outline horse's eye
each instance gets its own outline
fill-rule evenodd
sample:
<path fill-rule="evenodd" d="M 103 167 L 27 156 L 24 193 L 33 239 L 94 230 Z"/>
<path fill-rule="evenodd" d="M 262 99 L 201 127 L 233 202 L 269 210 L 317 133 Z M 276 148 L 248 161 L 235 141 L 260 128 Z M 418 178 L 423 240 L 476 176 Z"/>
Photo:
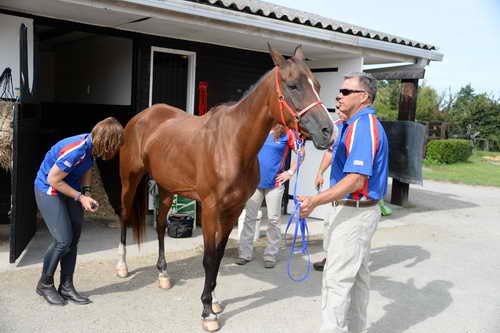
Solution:
<path fill-rule="evenodd" d="M 297 85 L 293 84 L 287 84 L 287 87 L 291 90 L 297 90 L 298 86 L 297 88 Z"/>

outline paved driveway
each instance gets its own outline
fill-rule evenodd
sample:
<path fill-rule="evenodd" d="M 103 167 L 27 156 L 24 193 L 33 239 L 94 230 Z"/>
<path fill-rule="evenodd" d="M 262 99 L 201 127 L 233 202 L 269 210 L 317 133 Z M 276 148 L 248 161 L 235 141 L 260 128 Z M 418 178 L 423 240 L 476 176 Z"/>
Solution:
<path fill-rule="evenodd" d="M 410 191 L 412 208 L 396 209 L 391 217 L 384 217 L 374 238 L 371 267 L 372 273 L 371 301 L 369 307 L 369 333 L 431 332 L 456 333 L 500 333 L 500 217 L 500 189 L 439 183 L 427 181 L 423 187 L 413 186 Z M 158 289 L 156 278 L 156 242 L 150 227 L 147 240 L 139 253 L 135 245 L 129 246 L 129 267 L 132 273 L 128 279 L 119 279 L 113 275 L 119 232 L 99 222 L 85 224 L 78 265 L 77 285 L 82 292 L 90 296 L 94 303 L 87 306 L 68 305 L 62 308 L 49 307 L 33 290 L 40 272 L 41 259 L 49 241 L 46 230 L 40 230 L 17 265 L 7 265 L 5 233 L 0 230 L 0 332 L 202 332 L 200 325 L 201 303 L 199 299 L 203 285 L 203 270 L 201 264 L 201 237 L 198 232 L 192 239 L 167 239 L 167 259 L 174 286 L 168 291 Z M 273 271 L 262 267 L 262 240 L 254 261 L 243 267 L 234 265 L 237 241 L 232 240 L 224 258 L 217 290 L 225 308 L 221 316 L 222 332 L 240 333 L 245 332 L 319 332 L 319 321 L 321 273 L 313 272 L 307 281 L 300 283 L 291 282 L 287 277 L 285 250 L 277 267 Z M 321 222 L 310 220 L 313 237 L 311 248 L 313 261 L 321 258 Z M 296 269 L 303 267 L 304 261 L 297 259 Z"/>

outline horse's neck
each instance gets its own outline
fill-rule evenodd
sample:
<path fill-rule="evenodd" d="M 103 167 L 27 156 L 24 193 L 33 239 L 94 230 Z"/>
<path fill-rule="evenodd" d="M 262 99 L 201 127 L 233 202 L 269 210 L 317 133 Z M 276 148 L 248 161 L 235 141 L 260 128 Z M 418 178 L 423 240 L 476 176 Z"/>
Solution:
<path fill-rule="evenodd" d="M 272 108 L 276 108 L 278 104 L 278 98 L 275 90 L 273 76 L 273 71 L 270 71 L 249 94 L 233 107 L 237 110 L 234 111 L 239 120 L 239 126 L 236 130 L 235 136 L 239 142 L 245 157 L 253 160 L 261 148 L 265 141 L 275 121 L 271 116 Z"/>

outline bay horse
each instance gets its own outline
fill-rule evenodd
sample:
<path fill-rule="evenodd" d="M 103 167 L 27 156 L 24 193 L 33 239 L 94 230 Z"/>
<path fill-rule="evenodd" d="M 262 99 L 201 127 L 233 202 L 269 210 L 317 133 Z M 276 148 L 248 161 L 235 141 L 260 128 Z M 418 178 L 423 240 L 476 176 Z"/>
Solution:
<path fill-rule="evenodd" d="M 204 245 L 203 263 L 205 274 L 205 280 L 201 300 L 203 305 L 202 326 L 207 332 L 219 329 L 217 313 L 221 312 L 220 304 L 215 299 L 214 290 L 219 269 L 229 235 L 249 198 L 255 190 L 259 179 L 259 169 L 257 155 L 273 125 L 278 121 L 288 127 L 298 128 L 303 135 L 310 138 L 318 149 L 327 149 L 331 142 L 333 125 L 327 110 L 319 99 L 319 84 L 306 64 L 301 46 L 295 49 L 294 56 L 287 60 L 269 46 L 269 51 L 276 67 L 263 76 L 251 90 L 236 103 L 219 106 L 201 117 L 192 116 L 177 108 L 163 104 L 153 105 L 133 117 L 128 123 L 124 131 L 124 143 L 120 149 L 121 207 L 121 240 L 119 248 L 120 258 L 116 268 L 118 277 L 126 277 L 128 273 L 125 257 L 126 233 L 127 225 L 132 227 L 136 238 L 140 242 L 143 231 L 147 206 L 147 173 L 158 183 L 161 204 L 156 223 L 159 246 L 158 264 L 160 287 L 169 288 L 170 284 L 164 252 L 164 240 L 167 214 L 171 206 L 174 193 L 201 202 L 201 216 Z"/>

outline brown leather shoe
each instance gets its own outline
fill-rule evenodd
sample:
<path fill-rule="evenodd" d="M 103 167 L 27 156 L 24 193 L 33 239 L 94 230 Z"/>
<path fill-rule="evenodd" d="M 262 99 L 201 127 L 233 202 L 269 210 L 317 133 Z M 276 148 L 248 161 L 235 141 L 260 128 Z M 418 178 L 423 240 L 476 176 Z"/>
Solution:
<path fill-rule="evenodd" d="M 314 270 L 319 271 L 323 271 L 324 269 L 325 264 L 326 262 L 326 258 L 324 258 L 324 259 L 318 262 L 313 263 L 313 266 Z"/>

